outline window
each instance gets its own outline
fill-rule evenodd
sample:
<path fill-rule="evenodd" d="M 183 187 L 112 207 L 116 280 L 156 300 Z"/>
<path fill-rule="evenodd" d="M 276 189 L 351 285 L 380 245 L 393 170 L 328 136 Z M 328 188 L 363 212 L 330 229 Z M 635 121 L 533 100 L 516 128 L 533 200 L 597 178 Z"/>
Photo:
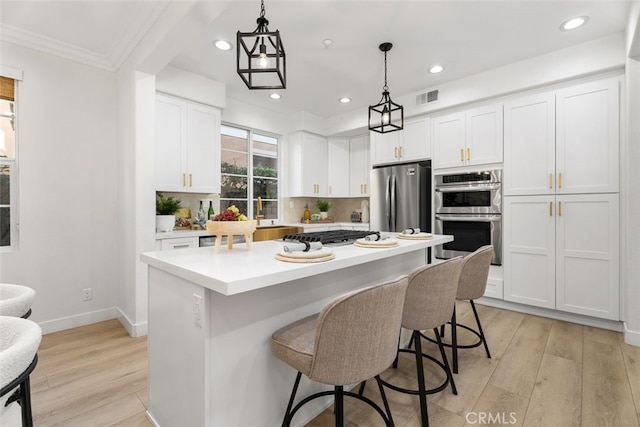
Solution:
<path fill-rule="evenodd" d="M 0 76 L 0 248 L 9 248 L 17 245 L 17 208 L 16 181 L 17 177 L 16 168 L 15 118 L 15 80 Z"/>
<path fill-rule="evenodd" d="M 265 219 L 278 219 L 278 138 L 249 130 L 221 125 L 221 178 L 222 182 L 220 200 L 220 208 L 223 210 L 234 204 L 241 212 L 246 213 L 248 217 L 254 218 L 257 213 L 255 209 L 257 198 L 261 196 L 262 204 L 262 214 Z"/>

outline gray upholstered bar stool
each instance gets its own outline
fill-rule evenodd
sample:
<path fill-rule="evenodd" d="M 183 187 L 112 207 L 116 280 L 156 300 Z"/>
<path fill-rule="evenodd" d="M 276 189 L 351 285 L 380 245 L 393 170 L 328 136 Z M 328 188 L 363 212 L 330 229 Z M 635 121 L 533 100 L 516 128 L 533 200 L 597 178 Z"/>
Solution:
<path fill-rule="evenodd" d="M 458 348 L 473 348 L 483 344 L 488 358 L 492 358 L 489 349 L 474 302 L 474 300 L 483 296 L 485 292 L 490 266 L 494 254 L 492 245 L 487 245 L 477 249 L 477 250 L 463 258 L 462 270 L 459 281 L 456 300 L 463 301 L 467 300 L 470 304 L 475 317 L 477 327 L 477 331 L 468 326 L 457 323 L 455 305 L 450 323 L 451 325 L 451 343 L 444 343 L 444 345 L 452 347 L 452 367 L 454 373 L 458 373 Z M 463 328 L 474 334 L 479 339 L 471 344 L 459 345 L 457 338 L 458 327 Z"/>
<path fill-rule="evenodd" d="M 42 333 L 41 329 L 35 322 L 17 317 L 5 316 L 0 316 L 0 426 L 20 425 L 19 419 L 23 427 L 33 427 L 31 406 L 30 385 L 29 377 L 37 363 L 37 351 L 41 341 Z"/>
<path fill-rule="evenodd" d="M 422 426 L 428 426 L 427 395 L 443 391 L 450 383 L 453 394 L 457 395 L 457 391 L 444 349 L 441 342 L 438 328 L 449 320 L 454 306 L 462 263 L 462 258 L 458 257 L 438 264 L 432 264 L 416 269 L 410 273 L 408 286 L 403 310 L 402 327 L 412 331 L 412 341 L 415 345 L 415 349 L 399 349 L 400 352 L 409 352 L 414 354 L 415 358 L 418 386 L 418 390 L 412 390 L 396 386 L 382 379 L 383 385 L 399 392 L 418 395 L 420 404 Z M 423 358 L 429 359 L 441 368 L 446 373 L 446 378 L 442 384 L 431 389 L 427 389 L 424 375 Z M 420 331 L 433 330 L 438 343 L 442 361 L 423 353 L 421 343 L 421 338 L 428 338 Z M 359 389 L 361 394 L 364 389 L 364 382 Z"/>
<path fill-rule="evenodd" d="M 307 317 L 282 328 L 272 335 L 272 348 L 274 355 L 298 371 L 282 425 L 289 426 L 294 415 L 304 404 L 319 397 L 333 395 L 335 399 L 334 409 L 336 426 L 343 426 L 343 397 L 350 396 L 363 401 L 373 407 L 384 420 L 387 426 L 393 426 L 391 413 L 378 375 L 390 366 L 395 358 L 408 279 L 404 276 L 393 281 L 349 293 L 333 300 L 318 314 Z M 386 413 L 369 398 L 344 390 L 344 385 L 355 384 L 375 377 L 378 383 Z M 334 386 L 333 390 L 316 393 L 305 398 L 292 408 L 302 373 L 313 381 Z"/>
<path fill-rule="evenodd" d="M 0 283 L 0 316 L 9 316 L 27 318 L 31 315 L 31 307 L 35 298 L 35 290 L 25 286 L 13 284 Z"/>

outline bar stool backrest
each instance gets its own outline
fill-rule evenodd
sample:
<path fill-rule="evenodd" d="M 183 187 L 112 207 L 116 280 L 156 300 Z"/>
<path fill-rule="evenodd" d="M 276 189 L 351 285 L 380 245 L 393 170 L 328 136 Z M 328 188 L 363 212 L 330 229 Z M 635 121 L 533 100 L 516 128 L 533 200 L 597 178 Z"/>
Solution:
<path fill-rule="evenodd" d="M 309 378 L 320 383 L 339 385 L 355 384 L 373 377 L 388 368 L 395 359 L 401 324 L 402 311 L 407 285 L 407 276 L 402 276 L 396 280 L 346 294 L 330 302 L 320 313 L 315 338 L 314 354 Z"/>
<path fill-rule="evenodd" d="M 462 270 L 461 274 L 456 298 L 459 300 L 473 300 L 481 297 L 485 292 L 490 266 L 494 254 L 492 245 L 486 245 L 478 249 L 474 252 L 468 255 L 463 258 Z"/>
<path fill-rule="evenodd" d="M 403 312 L 402 327 L 411 330 L 430 330 L 447 322 L 451 317 L 454 305 L 462 263 L 462 257 L 457 257 L 438 264 L 432 264 L 416 269 L 409 274 L 409 284 L 407 290 Z"/>

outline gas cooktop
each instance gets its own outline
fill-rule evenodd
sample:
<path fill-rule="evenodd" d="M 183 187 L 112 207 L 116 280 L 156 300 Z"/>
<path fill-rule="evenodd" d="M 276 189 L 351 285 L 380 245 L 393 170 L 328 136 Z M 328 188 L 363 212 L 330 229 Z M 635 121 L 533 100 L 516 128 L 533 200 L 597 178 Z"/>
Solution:
<path fill-rule="evenodd" d="M 283 240 L 286 241 L 313 242 L 319 242 L 326 246 L 336 246 L 352 244 L 358 239 L 366 237 L 368 235 L 380 233 L 376 231 L 346 230 L 333 230 L 331 231 L 313 232 L 284 235 Z"/>

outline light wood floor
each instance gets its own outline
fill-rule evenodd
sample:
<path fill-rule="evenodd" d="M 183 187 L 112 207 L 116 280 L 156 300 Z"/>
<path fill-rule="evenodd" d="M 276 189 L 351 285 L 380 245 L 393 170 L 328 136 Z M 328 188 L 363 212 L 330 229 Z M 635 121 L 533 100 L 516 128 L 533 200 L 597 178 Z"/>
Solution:
<path fill-rule="evenodd" d="M 499 425 L 550 426 L 640 426 L 640 348 L 626 345 L 619 333 L 477 305 L 493 357 L 488 360 L 482 348 L 460 351 L 460 372 L 455 378 L 459 393 L 456 397 L 447 389 L 428 398 L 430 422 L 432 426 Z M 144 415 L 147 401 L 146 338 L 130 338 L 117 320 L 113 320 L 44 336 L 39 352 L 39 363 L 32 376 L 32 393 L 35 426 L 151 426 Z M 420 426 L 419 404 L 416 397 L 387 390 L 396 426 L 405 427 Z M 383 424 L 370 407 L 348 398 L 345 405 L 347 426 L 377 426 Z M 399 370 L 386 370 L 382 377 L 396 384 L 415 387 L 415 369 L 410 355 L 401 355 Z M 314 427 L 333 424 L 332 411 L 328 409 L 309 424 Z M 473 321 L 467 304 L 459 304 L 459 322 L 472 325 Z M 374 381 L 369 381 L 364 394 L 379 402 L 379 393 Z M 425 373 L 432 385 L 442 376 L 428 365 Z M 437 346 L 424 342 L 423 350 L 437 356 Z"/>

